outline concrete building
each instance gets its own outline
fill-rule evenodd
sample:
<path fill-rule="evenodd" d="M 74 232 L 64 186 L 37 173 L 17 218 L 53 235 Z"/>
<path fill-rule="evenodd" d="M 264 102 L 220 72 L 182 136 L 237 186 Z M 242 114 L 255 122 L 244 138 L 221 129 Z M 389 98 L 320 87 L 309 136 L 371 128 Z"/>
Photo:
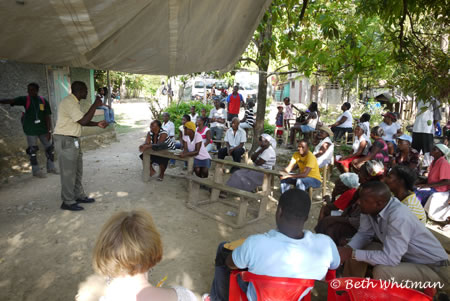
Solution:
<path fill-rule="evenodd" d="M 77 80 L 85 82 L 88 86 L 88 96 L 86 100 L 81 101 L 81 109 L 86 112 L 95 98 L 93 70 L 38 64 L 31 64 L 0 60 L 0 99 L 17 97 L 27 95 L 27 85 L 32 82 L 36 82 L 40 87 L 39 94 L 49 101 L 52 112 L 53 127 L 56 123 L 58 103 L 70 93 L 70 83 Z M 29 159 L 25 152 L 27 146 L 20 119 L 24 108 L 19 106 L 0 105 L 0 178 L 4 178 L 9 175 L 22 173 L 30 171 Z M 105 130 L 94 127 L 83 127 L 82 140 L 84 150 L 95 147 L 105 142 L 113 141 L 116 137 L 114 127 L 110 126 Z M 40 148 L 38 160 L 41 166 L 45 166 L 46 159 L 42 146 L 38 144 Z M 103 119 L 103 113 L 99 112 L 93 120 L 98 121 Z"/>

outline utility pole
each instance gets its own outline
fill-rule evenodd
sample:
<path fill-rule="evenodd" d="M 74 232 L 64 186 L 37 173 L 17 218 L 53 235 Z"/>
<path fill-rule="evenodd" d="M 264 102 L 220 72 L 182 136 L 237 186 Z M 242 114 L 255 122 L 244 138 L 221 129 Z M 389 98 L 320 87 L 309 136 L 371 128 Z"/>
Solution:
<path fill-rule="evenodd" d="M 108 93 L 107 97 L 108 101 L 108 105 L 111 106 L 112 102 L 111 95 L 111 87 L 110 72 L 111 71 L 107 70 L 107 77 Z"/>

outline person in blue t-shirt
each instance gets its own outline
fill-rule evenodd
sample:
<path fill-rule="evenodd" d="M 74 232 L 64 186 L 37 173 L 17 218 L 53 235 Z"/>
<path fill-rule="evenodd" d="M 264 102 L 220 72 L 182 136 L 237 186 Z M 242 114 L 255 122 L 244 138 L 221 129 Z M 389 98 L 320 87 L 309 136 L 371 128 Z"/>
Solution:
<path fill-rule="evenodd" d="M 338 269 L 340 262 L 340 257 L 336 246 L 330 237 L 322 234 L 316 234 L 304 229 L 304 225 L 308 218 L 311 205 L 311 200 L 305 191 L 297 189 L 290 189 L 281 195 L 276 213 L 277 230 L 272 230 L 263 234 L 251 235 L 239 246 L 232 251 L 227 249 L 224 242 L 220 244 L 217 251 L 215 265 L 215 273 L 210 294 L 202 296 L 204 301 L 228 300 L 230 271 L 234 269 L 245 269 L 254 274 L 276 277 L 323 280 L 329 269 Z M 246 293 L 249 301 L 256 301 L 256 294 L 252 284 L 247 283 L 238 278 L 239 285 Z"/>

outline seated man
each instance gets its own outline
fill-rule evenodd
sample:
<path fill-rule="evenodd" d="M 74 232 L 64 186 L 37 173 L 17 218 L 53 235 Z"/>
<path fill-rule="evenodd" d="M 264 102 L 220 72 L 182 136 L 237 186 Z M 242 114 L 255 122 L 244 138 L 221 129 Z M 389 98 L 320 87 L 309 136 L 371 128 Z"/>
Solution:
<path fill-rule="evenodd" d="M 324 126 L 320 126 L 317 136 L 320 142 L 316 146 L 313 153 L 316 156 L 319 168 L 322 168 L 332 163 L 333 159 L 334 149 L 334 145 L 330 138 L 333 134 L 329 127 Z"/>
<path fill-rule="evenodd" d="M 238 163 L 241 161 L 241 157 L 245 152 L 244 144 L 247 140 L 245 131 L 239 127 L 240 122 L 238 117 L 232 118 L 232 127 L 226 132 L 224 140 L 226 143 L 226 147 L 220 149 L 218 153 L 218 159 L 224 159 L 227 155 L 233 157 L 233 161 Z"/>
<path fill-rule="evenodd" d="M 307 190 L 309 187 L 318 188 L 321 186 L 321 178 L 319 169 L 316 157 L 312 153 L 308 148 L 308 143 L 305 139 L 298 142 L 298 151 L 294 153 L 288 166 L 284 170 L 285 174 L 280 177 L 281 181 L 281 192 L 283 193 L 289 189 L 291 184 L 295 184 L 297 188 L 303 190 Z M 296 166 L 299 168 L 299 173 L 290 173 Z"/>
<path fill-rule="evenodd" d="M 339 116 L 334 124 L 330 126 L 330 127 L 334 134 L 334 141 L 338 141 L 347 131 L 349 133 L 353 131 L 353 119 L 351 114 L 349 111 L 351 107 L 351 105 L 349 102 L 345 102 L 341 107 L 343 113 Z"/>
<path fill-rule="evenodd" d="M 212 138 L 215 140 L 221 140 L 223 135 L 223 132 L 226 126 L 227 113 L 226 113 L 225 109 L 221 107 L 221 105 L 220 101 L 216 99 L 214 102 L 214 106 L 215 106 L 210 112 L 209 117 L 210 127 Z M 220 143 L 216 144 L 217 149 L 220 149 Z"/>
<path fill-rule="evenodd" d="M 217 251 L 215 265 L 215 274 L 210 295 L 203 296 L 203 300 L 210 301 L 223 301 L 228 300 L 228 294 L 230 270 L 235 269 L 248 269 L 251 273 L 276 277 L 284 277 L 322 280 L 330 269 L 335 269 L 339 266 L 340 260 L 336 246 L 328 236 L 313 233 L 303 229 L 309 214 L 311 202 L 307 193 L 297 189 L 292 189 L 281 195 L 276 212 L 276 218 L 277 230 L 271 230 L 264 234 L 258 234 L 248 237 L 242 245 L 231 251 L 224 247 L 225 242 L 220 244 Z M 248 301 L 256 301 L 256 294 L 252 284 L 245 283 L 240 279 L 240 287 L 246 289 Z"/>
<path fill-rule="evenodd" d="M 343 263 L 345 263 L 343 277 L 365 277 L 368 264 L 373 266 L 373 279 L 389 280 L 393 277 L 398 284 L 406 280 L 415 281 L 447 282 L 450 268 L 447 254 L 437 239 L 411 211 L 408 207 L 404 205 L 396 198 L 392 197 L 388 186 L 384 183 L 377 181 L 371 181 L 361 185 L 358 202 L 361 210 L 360 225 L 358 231 L 347 245 L 338 249 Z M 372 241 L 377 238 L 381 243 Z"/>
<path fill-rule="evenodd" d="M 115 123 L 114 114 L 114 112 L 111 106 L 112 105 L 108 105 L 108 100 L 106 96 L 108 92 L 107 88 L 106 87 L 104 88 L 100 88 L 99 87 L 97 96 L 100 97 L 103 103 L 103 105 L 96 108 L 99 109 L 100 109 L 104 111 L 104 116 L 105 120 L 109 123 Z"/>

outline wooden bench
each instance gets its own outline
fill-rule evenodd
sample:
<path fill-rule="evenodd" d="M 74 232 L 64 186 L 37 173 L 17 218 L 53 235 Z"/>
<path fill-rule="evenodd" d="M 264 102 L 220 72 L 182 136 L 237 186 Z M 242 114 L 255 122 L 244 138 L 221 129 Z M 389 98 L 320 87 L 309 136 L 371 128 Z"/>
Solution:
<path fill-rule="evenodd" d="M 323 171 L 322 172 L 322 184 L 320 188 L 315 188 L 309 187 L 308 190 L 309 196 L 312 202 L 313 193 L 313 190 L 316 189 L 321 189 L 322 197 L 322 198 L 325 196 L 326 192 L 327 184 L 332 171 L 332 166 L 333 165 L 329 164 L 319 170 Z"/>
<path fill-rule="evenodd" d="M 253 166 L 226 160 L 212 159 L 215 164 L 215 171 L 213 179 L 206 179 L 193 176 L 188 176 L 188 197 L 187 206 L 192 209 L 204 215 L 230 226 L 234 228 L 240 228 L 248 224 L 255 222 L 264 218 L 267 210 L 267 206 L 271 189 L 272 177 L 282 175 L 276 171 L 259 168 Z M 253 193 L 227 186 L 224 182 L 224 174 L 223 170 L 226 165 L 239 168 L 252 170 L 264 173 L 263 183 L 261 192 Z M 219 202 L 230 206 L 239 208 L 235 222 L 231 222 L 219 215 L 212 213 L 201 207 L 201 205 L 211 204 L 212 203 Z M 247 220 L 247 213 L 249 209 L 249 200 L 255 200 L 260 201 L 259 207 L 256 218 Z M 210 198 L 206 200 L 199 200 L 199 186 L 201 185 L 211 188 Z M 221 191 L 240 197 L 238 203 L 235 203 L 220 199 L 219 195 Z"/>
<path fill-rule="evenodd" d="M 438 240 L 441 244 L 445 250 L 447 254 L 450 254 L 450 238 L 438 232 L 431 228 L 432 227 L 427 226 L 427 228 Z"/>
<path fill-rule="evenodd" d="M 245 152 L 242 156 L 244 160 L 244 161 L 247 165 L 249 162 L 248 150 L 246 149 L 245 148 Z M 225 143 L 225 141 L 223 140 L 212 140 L 214 144 L 219 143 L 220 143 L 221 148 L 223 143 L 224 145 Z M 214 152 L 210 152 L 210 155 L 213 155 L 218 153 Z"/>
<path fill-rule="evenodd" d="M 94 116 L 97 116 L 104 115 L 104 110 L 100 109 L 96 109 L 95 114 L 94 112 Z"/>
<path fill-rule="evenodd" d="M 188 163 L 187 170 L 187 175 L 191 175 L 193 171 L 193 167 L 194 157 L 192 156 L 181 158 L 177 153 L 181 152 L 180 151 L 170 150 L 163 150 L 157 151 L 150 149 L 148 149 L 144 151 L 143 156 L 143 181 L 145 182 L 149 181 L 150 177 L 150 155 L 154 155 L 170 159 L 180 160 L 181 161 L 185 161 Z"/>

